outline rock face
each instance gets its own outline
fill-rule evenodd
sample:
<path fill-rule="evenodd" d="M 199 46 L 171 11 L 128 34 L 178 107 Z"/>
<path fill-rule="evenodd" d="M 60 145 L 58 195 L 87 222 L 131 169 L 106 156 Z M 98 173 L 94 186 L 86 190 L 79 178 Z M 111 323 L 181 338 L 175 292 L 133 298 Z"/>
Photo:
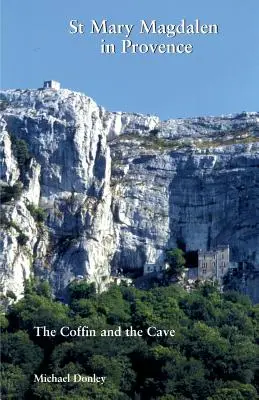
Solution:
<path fill-rule="evenodd" d="M 55 293 L 60 296 L 70 281 L 80 275 L 89 277 L 102 290 L 108 282 L 111 271 L 121 267 L 125 270 L 140 269 L 148 265 L 163 265 L 165 249 L 173 247 L 180 241 L 185 243 L 187 250 L 207 249 L 220 244 L 230 244 L 232 261 L 249 261 L 257 267 L 259 263 L 259 143 L 259 113 L 246 113 L 215 118 L 209 117 L 204 118 L 161 121 L 157 117 L 134 114 L 107 112 L 87 96 L 67 90 L 9 90 L 1 92 L 0 180 L 4 197 L 1 208 L 1 283 L 4 294 L 12 292 L 18 297 L 22 295 L 24 280 L 34 274 L 48 278 L 52 283 Z M 43 211 L 46 217 L 43 223 Z"/>

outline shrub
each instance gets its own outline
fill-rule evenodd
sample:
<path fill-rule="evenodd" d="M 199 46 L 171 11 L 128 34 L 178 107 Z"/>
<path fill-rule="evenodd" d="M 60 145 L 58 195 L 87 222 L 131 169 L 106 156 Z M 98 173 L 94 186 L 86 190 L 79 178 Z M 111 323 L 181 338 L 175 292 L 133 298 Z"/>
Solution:
<path fill-rule="evenodd" d="M 12 186 L 8 185 L 1 185 L 0 188 L 0 199 L 1 203 L 5 203 L 11 201 L 13 198 L 13 200 L 17 200 L 20 198 L 22 191 L 22 184 L 20 181 Z"/>
<path fill-rule="evenodd" d="M 16 159 L 20 169 L 24 170 L 27 160 L 31 159 L 30 158 L 30 156 L 27 143 L 24 140 L 16 138 L 15 136 L 11 135 L 11 140 L 13 153 Z"/>
<path fill-rule="evenodd" d="M 6 225 L 8 228 L 13 228 L 19 232 L 20 232 L 20 229 L 18 225 L 13 221 L 8 221 L 7 220 Z"/>
<path fill-rule="evenodd" d="M 14 292 L 10 290 L 9 289 L 6 293 L 6 297 L 8 297 L 14 300 L 18 299 L 17 298 Z"/>
<path fill-rule="evenodd" d="M 28 237 L 28 236 L 23 233 L 20 233 L 18 237 L 17 236 L 17 241 L 20 246 L 22 246 L 26 245 L 27 242 L 29 238 Z"/>
<path fill-rule="evenodd" d="M 27 209 L 28 209 L 35 220 L 40 223 L 40 222 L 44 222 L 44 221 L 46 218 L 46 214 L 44 210 L 40 207 L 37 207 L 32 204 L 28 204 L 30 205 L 27 205 Z"/>
<path fill-rule="evenodd" d="M 156 135 L 161 131 L 157 128 L 155 128 L 151 130 L 148 132 L 152 135 Z"/>

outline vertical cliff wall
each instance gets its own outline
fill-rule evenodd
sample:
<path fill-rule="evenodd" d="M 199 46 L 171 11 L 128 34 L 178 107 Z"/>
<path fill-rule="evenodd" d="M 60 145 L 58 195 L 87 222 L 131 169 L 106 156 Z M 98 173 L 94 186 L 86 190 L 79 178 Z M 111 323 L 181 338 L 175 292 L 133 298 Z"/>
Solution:
<path fill-rule="evenodd" d="M 2 192 L 5 196 L 1 206 L 1 283 L 3 292 L 13 292 L 19 297 L 22 293 L 24 279 L 34 274 L 48 278 L 52 283 L 57 295 L 61 294 L 68 283 L 78 275 L 86 276 L 95 281 L 100 289 L 105 287 L 112 269 L 122 268 L 126 270 L 140 268 L 150 264 L 162 265 L 165 249 L 175 246 L 179 240 L 185 243 L 188 250 L 206 249 L 218 244 L 230 244 L 232 259 L 237 261 L 248 260 L 257 266 L 259 262 L 258 165 L 259 113 L 251 113 L 215 118 L 201 118 L 161 122 L 157 117 L 134 114 L 107 112 L 87 96 L 67 90 L 10 90 L 1 92 L 1 157 L 0 174 Z M 21 156 L 24 150 L 26 145 L 26 157 Z"/>

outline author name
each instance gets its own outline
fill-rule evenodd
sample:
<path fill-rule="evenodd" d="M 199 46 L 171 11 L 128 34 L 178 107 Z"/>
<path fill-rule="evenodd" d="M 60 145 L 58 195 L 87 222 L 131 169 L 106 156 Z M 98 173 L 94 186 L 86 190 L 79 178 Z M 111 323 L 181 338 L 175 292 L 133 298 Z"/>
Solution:
<path fill-rule="evenodd" d="M 78 374 L 68 374 L 64 376 L 57 376 L 54 374 L 49 375 L 43 374 L 40 375 L 34 374 L 34 382 L 37 383 L 67 383 L 71 382 L 78 383 L 90 383 L 103 385 L 105 382 L 107 377 L 105 376 L 98 376 L 95 374 L 89 376 Z"/>

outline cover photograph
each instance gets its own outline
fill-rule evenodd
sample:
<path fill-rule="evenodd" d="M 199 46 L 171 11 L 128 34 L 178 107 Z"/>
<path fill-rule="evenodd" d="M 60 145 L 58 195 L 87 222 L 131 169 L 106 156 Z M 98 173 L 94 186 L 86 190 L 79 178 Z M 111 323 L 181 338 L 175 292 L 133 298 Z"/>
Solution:
<path fill-rule="evenodd" d="M 1 0 L 0 179 L 0 399 L 5 400 L 259 400 L 259 113 L 258 104 L 259 82 L 259 0 L 242 1 L 168 0 L 135 2 L 64 0 Z"/>

